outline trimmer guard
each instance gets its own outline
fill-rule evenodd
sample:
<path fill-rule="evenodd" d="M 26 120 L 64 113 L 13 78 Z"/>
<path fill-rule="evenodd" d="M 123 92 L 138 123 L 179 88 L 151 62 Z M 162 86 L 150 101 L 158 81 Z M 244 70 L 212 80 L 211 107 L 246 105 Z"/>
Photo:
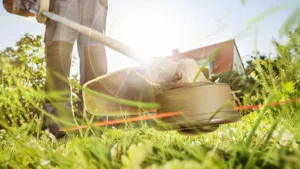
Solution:
<path fill-rule="evenodd" d="M 83 90 L 83 97 L 85 108 L 87 112 L 95 115 L 108 116 L 131 115 L 137 115 L 146 111 L 154 111 L 150 108 L 145 109 L 136 107 L 121 103 L 116 102 L 117 99 L 126 99 L 122 101 L 132 101 L 146 103 L 155 103 L 155 95 L 161 93 L 161 89 L 159 85 L 151 82 L 144 77 L 145 72 L 139 68 L 127 68 L 111 73 L 110 73 L 92 80 L 84 85 L 85 88 L 94 92 Z M 108 95 L 111 99 L 106 98 Z"/>

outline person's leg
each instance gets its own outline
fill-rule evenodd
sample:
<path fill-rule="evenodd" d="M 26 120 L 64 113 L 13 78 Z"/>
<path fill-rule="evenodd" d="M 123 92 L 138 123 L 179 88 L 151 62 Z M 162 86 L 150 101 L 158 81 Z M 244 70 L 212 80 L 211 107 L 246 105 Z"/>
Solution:
<path fill-rule="evenodd" d="M 58 98 L 53 98 L 47 99 L 45 104 L 45 108 L 47 112 L 53 115 L 61 120 L 65 120 L 72 119 L 72 106 L 70 101 L 71 95 L 71 91 L 69 83 L 67 81 L 70 74 L 71 58 L 71 54 L 73 46 L 72 44 L 65 42 L 61 42 L 57 41 L 46 47 L 46 84 L 45 89 L 47 93 L 53 93 L 57 92 L 62 94 L 55 94 Z M 63 136 L 65 133 L 59 133 L 58 130 L 59 126 L 55 119 L 53 120 L 47 117 L 46 124 L 50 131 L 57 137 Z"/>
<path fill-rule="evenodd" d="M 61 96 L 64 98 L 58 99 L 56 100 L 59 101 L 68 101 L 71 96 L 70 86 L 68 82 L 67 81 L 70 74 L 71 60 L 71 55 L 73 47 L 73 44 L 67 42 L 59 41 L 55 41 L 50 45 L 46 47 L 46 85 L 45 87 L 47 92 L 66 92 Z M 62 77 L 60 77 L 56 75 L 60 75 Z"/>
<path fill-rule="evenodd" d="M 71 98 L 71 89 L 68 80 L 70 74 L 71 60 L 74 41 L 78 38 L 78 33 L 61 24 L 57 23 L 54 21 L 49 20 L 46 24 L 45 42 L 46 46 L 46 80 L 45 89 L 48 94 L 57 92 L 56 97 L 47 99 L 44 106 L 45 110 L 50 114 L 53 115 L 60 120 L 63 120 L 67 122 L 73 122 L 73 112 Z M 77 1 L 71 0 L 67 0 L 63 1 L 57 0 L 53 12 L 60 15 L 72 20 L 79 22 L 77 12 Z M 63 132 L 58 132 L 59 128 L 65 125 L 56 120 L 46 116 L 45 122 L 46 126 L 50 131 L 53 134 L 57 137 L 61 137 L 66 134 Z"/>
<path fill-rule="evenodd" d="M 80 56 L 80 82 L 82 86 L 87 82 L 93 79 L 106 74 L 107 72 L 107 66 L 106 51 L 104 46 L 100 43 L 85 35 L 79 35 L 78 46 L 78 52 Z M 81 19 L 82 18 L 81 24 L 96 30 L 102 33 L 105 32 L 107 12 L 106 8 L 100 4 L 98 0 L 90 0 L 88 1 L 82 1 L 81 7 L 86 10 L 82 13 Z M 80 89 L 80 97 L 79 95 L 81 101 L 78 107 L 83 108 L 82 92 Z"/>
<path fill-rule="evenodd" d="M 106 51 L 104 46 L 100 43 L 85 35 L 80 35 L 79 38 L 80 45 L 79 47 L 81 51 L 82 49 L 84 69 L 82 73 L 83 77 L 82 83 L 85 83 L 95 78 L 103 75 L 107 73 L 107 66 Z M 102 33 L 106 32 L 105 31 L 107 15 L 107 10 L 101 2 L 105 0 L 90 0 L 88 1 L 82 1 L 82 7 L 87 10 L 82 13 L 82 24 Z"/>
<path fill-rule="evenodd" d="M 107 72 L 107 65 L 106 54 L 105 49 L 103 45 L 97 45 L 99 46 L 95 46 L 83 47 L 84 61 L 84 76 L 83 83 L 85 83 L 95 78 L 106 74 Z"/>

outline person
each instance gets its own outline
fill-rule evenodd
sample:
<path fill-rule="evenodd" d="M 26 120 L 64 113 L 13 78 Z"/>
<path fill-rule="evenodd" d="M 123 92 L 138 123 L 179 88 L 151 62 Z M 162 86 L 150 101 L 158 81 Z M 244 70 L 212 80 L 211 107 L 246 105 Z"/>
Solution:
<path fill-rule="evenodd" d="M 95 78 L 103 75 L 107 73 L 107 66 L 106 51 L 104 45 L 92 39 L 85 35 L 80 34 L 64 25 L 51 20 L 47 20 L 46 25 L 45 37 L 46 53 L 46 80 L 45 89 L 47 93 L 56 92 L 61 92 L 63 97 L 59 97 L 52 99 L 47 99 L 44 106 L 45 110 L 52 115 L 60 119 L 70 120 L 75 115 L 72 106 L 71 86 L 66 80 L 70 75 L 72 52 L 76 41 L 80 60 L 80 83 L 81 85 Z M 54 4 L 51 12 L 55 13 L 68 19 L 93 29 L 102 33 L 105 33 L 108 8 L 108 4 L 107 0 L 55 0 L 50 2 Z M 63 126 L 63 124 L 49 117 L 46 117 L 45 122 L 46 126 L 55 137 L 59 138 L 64 136 L 67 134 L 59 131 L 59 128 Z M 80 100 L 78 106 L 79 110 L 83 110 L 82 101 L 82 91 L 80 90 L 79 96 Z M 58 73 L 61 76 L 57 76 Z"/>

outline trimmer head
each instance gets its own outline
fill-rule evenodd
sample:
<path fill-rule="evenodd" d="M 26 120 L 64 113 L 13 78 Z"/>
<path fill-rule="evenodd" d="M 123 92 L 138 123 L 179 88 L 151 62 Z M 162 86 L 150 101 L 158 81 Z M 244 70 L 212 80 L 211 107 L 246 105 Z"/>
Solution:
<path fill-rule="evenodd" d="M 182 133 L 209 132 L 213 131 L 217 129 L 219 125 L 224 124 L 235 122 L 239 121 L 242 117 L 240 113 L 235 110 L 235 105 L 233 97 L 230 88 L 228 84 L 214 83 L 205 83 L 202 82 L 198 83 L 189 83 L 183 84 L 172 89 L 168 91 L 162 93 L 156 96 L 156 102 L 160 103 L 161 107 L 157 111 L 158 114 L 162 113 L 178 111 L 183 113 L 183 115 L 165 118 L 159 121 L 156 127 L 157 130 L 178 130 Z"/>
<path fill-rule="evenodd" d="M 156 129 L 161 131 L 174 130 L 178 130 L 178 133 L 190 135 L 213 132 L 218 129 L 219 125 L 231 123 L 239 121 L 242 117 L 240 113 L 235 110 L 235 103 L 230 88 L 228 84 L 207 82 L 185 83 L 178 85 L 169 90 L 164 91 L 157 85 L 150 82 L 144 77 L 141 69 L 135 68 L 128 68 L 105 75 L 88 82 L 84 87 L 118 99 L 124 99 L 130 101 L 136 101 L 146 103 L 157 103 L 161 106 L 156 110 L 157 114 L 161 114 L 173 112 L 181 112 L 184 114 L 165 118 L 157 121 Z M 105 116 L 138 115 L 144 112 L 153 112 L 153 110 L 142 110 L 137 107 L 115 102 L 97 94 L 84 91 L 83 96 L 86 109 L 89 113 L 96 115 Z"/>
<path fill-rule="evenodd" d="M 219 125 L 236 122 L 240 120 L 242 116 L 239 112 L 235 110 L 235 102 L 230 88 L 228 84 L 218 83 L 213 83 L 203 78 L 202 77 L 198 82 L 190 83 L 199 69 L 194 60 L 186 60 L 180 63 L 177 71 L 181 71 L 183 76 L 182 81 L 164 86 L 160 83 L 156 83 L 151 81 L 145 68 L 128 68 L 99 77 L 85 84 L 85 87 L 103 94 L 120 99 L 124 99 L 128 101 L 135 101 L 145 103 L 157 103 L 161 106 L 154 110 L 140 109 L 134 106 L 128 105 L 91 93 L 84 91 L 83 96 L 86 109 L 89 113 L 97 115 L 106 116 L 139 115 L 143 113 L 157 112 L 158 115 L 173 112 L 179 112 L 183 114 L 171 117 L 167 117 L 157 121 L 156 129 L 161 131 L 172 130 L 178 130 L 179 133 L 191 135 L 195 134 L 212 132 L 218 129 Z"/>

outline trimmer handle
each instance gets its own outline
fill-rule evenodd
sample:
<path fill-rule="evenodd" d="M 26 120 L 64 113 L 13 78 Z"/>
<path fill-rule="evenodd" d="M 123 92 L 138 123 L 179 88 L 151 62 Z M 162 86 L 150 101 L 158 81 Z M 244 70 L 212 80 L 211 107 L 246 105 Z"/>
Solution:
<path fill-rule="evenodd" d="M 75 22 L 62 17 L 58 15 L 44 10 L 42 13 L 45 16 L 53 20 L 71 28 L 72 29 L 79 32 L 80 33 L 88 36 L 92 38 L 106 46 L 122 54 L 127 56 L 136 61 L 142 64 L 145 62 L 141 59 L 141 54 L 135 50 L 131 47 L 119 41 L 109 37 L 101 33 L 83 25 L 79 24 Z"/>

